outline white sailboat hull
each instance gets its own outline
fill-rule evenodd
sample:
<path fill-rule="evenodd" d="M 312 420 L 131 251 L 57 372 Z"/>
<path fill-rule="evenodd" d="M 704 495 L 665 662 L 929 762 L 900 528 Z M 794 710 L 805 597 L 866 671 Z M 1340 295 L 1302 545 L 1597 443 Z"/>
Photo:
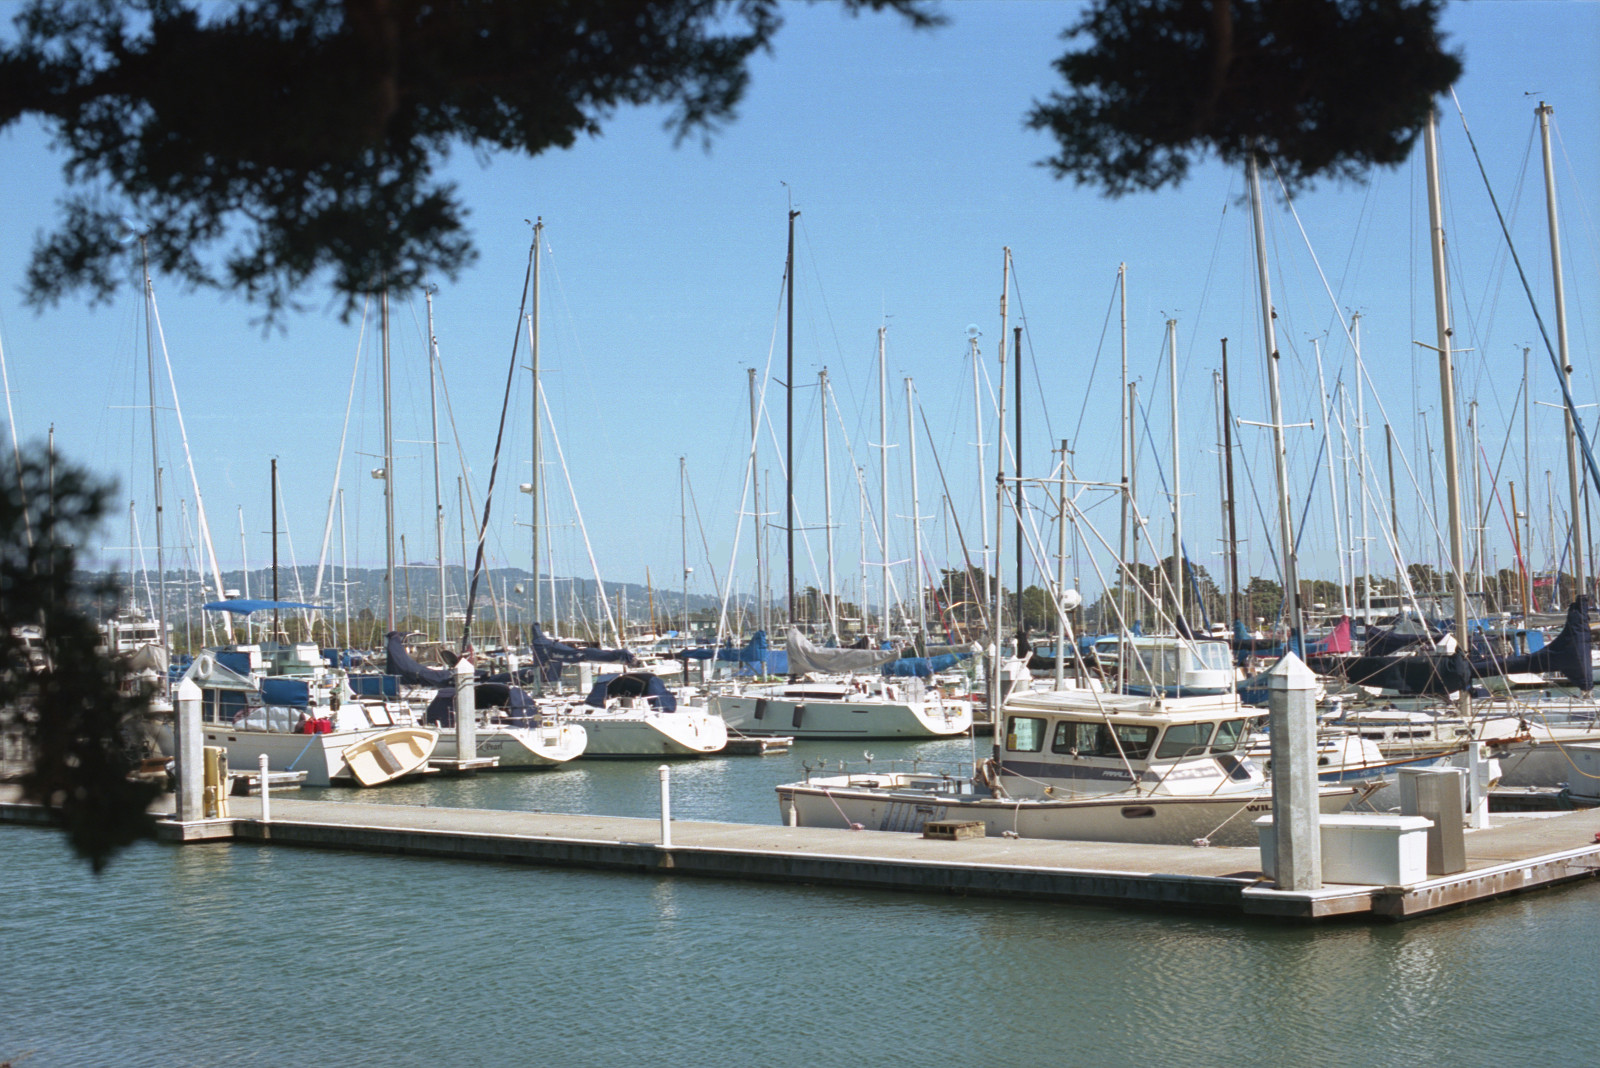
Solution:
<path fill-rule="evenodd" d="M 858 700 L 841 700 L 748 693 L 737 695 L 714 695 L 708 702 L 711 711 L 722 717 L 732 731 L 751 736 L 792 736 L 798 739 L 880 739 L 945 737 L 966 734 L 972 726 L 972 707 L 969 702 L 953 700 L 900 702 L 864 695 Z"/>
<path fill-rule="evenodd" d="M 202 723 L 203 745 L 224 747 L 227 751 L 230 770 L 255 770 L 262 754 L 267 755 L 271 771 L 305 771 L 307 787 L 355 782 L 343 753 L 347 748 L 366 739 L 382 735 L 389 727 L 310 734 L 228 728 Z M 166 718 L 155 727 L 154 740 L 162 755 L 173 756 L 175 752 L 171 718 Z"/>
<path fill-rule="evenodd" d="M 583 727 L 573 722 L 532 728 L 497 726 L 481 726 L 477 728 L 475 746 L 477 757 L 499 757 L 498 769 L 509 770 L 557 766 L 583 755 L 587 745 L 587 734 Z M 458 759 L 457 738 L 454 728 L 446 728 L 442 733 L 435 754 L 442 759 Z"/>
<path fill-rule="evenodd" d="M 588 736 L 584 757 L 623 758 L 698 757 L 720 752 L 727 745 L 728 727 L 722 720 L 702 709 L 681 707 L 673 712 L 633 709 L 595 709 L 584 711 L 587 706 L 576 706 L 556 722 L 580 727 Z"/>

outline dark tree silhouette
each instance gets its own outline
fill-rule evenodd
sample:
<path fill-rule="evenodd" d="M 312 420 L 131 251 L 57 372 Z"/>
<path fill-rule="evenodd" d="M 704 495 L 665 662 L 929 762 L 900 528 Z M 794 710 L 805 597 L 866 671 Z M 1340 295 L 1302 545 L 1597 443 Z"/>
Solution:
<path fill-rule="evenodd" d="M 118 848 L 154 833 L 154 823 L 146 810 L 159 788 L 130 780 L 147 698 L 120 692 L 115 667 L 100 650 L 98 629 L 84 610 L 86 598 L 109 591 L 81 587 L 76 570 L 76 546 L 92 536 L 105 512 L 111 488 L 74 466 L 28 450 L 0 488 L 0 730 L 21 732 L 32 759 L 22 778 L 24 798 L 44 805 L 56 822 L 64 826 L 76 851 L 100 871 Z"/>
<path fill-rule="evenodd" d="M 1063 35 L 1066 40 L 1088 39 L 1087 47 L 1066 53 L 1054 63 L 1069 87 L 1033 107 L 1027 123 L 1054 136 L 1060 150 L 1044 162 L 1057 174 L 1117 195 L 1182 183 L 1191 165 L 1212 152 L 1228 163 L 1241 164 L 1253 150 L 1269 156 L 1290 188 L 1321 176 L 1358 180 L 1371 165 L 1396 165 L 1405 159 L 1436 95 L 1448 89 L 1463 70 L 1459 56 L 1445 50 L 1437 24 L 1441 0 L 1096 0 Z"/>
<path fill-rule="evenodd" d="M 385 286 L 406 291 L 434 274 L 452 278 L 475 257 L 457 190 L 434 173 L 451 151 L 540 153 L 597 133 L 618 107 L 664 104 L 675 137 L 707 136 L 733 117 L 748 84 L 747 60 L 770 45 L 783 20 L 776 0 L 248 0 L 218 6 L 190 0 L 31 0 L 16 18 L 17 40 L 0 49 L 0 129 L 27 114 L 41 118 L 63 152 L 70 193 L 61 204 L 60 228 L 36 243 L 27 283 L 29 300 L 41 307 L 79 289 L 104 302 L 131 273 L 125 238 L 131 224 L 144 232 L 155 265 L 188 283 L 236 290 L 277 318 L 322 271 L 347 303 Z M 845 11 L 892 9 L 918 28 L 943 21 L 919 0 L 844 0 Z"/>

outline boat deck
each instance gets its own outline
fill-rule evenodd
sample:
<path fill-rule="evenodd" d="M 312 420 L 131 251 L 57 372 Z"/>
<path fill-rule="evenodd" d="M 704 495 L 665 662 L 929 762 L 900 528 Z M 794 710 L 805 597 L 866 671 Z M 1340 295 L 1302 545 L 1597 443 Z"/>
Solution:
<path fill-rule="evenodd" d="M 673 820 L 670 846 L 663 847 L 658 819 L 300 800 L 273 796 L 270 823 L 259 821 L 260 798 L 233 798 L 228 819 L 185 824 L 163 820 L 160 836 L 171 842 L 232 841 L 468 860 L 810 885 L 1019 898 L 1120 907 L 1202 911 L 1307 921 L 1331 918 L 1403 919 L 1494 897 L 1596 876 L 1600 871 L 1600 810 L 1539 814 L 1495 814 L 1492 828 L 1466 832 L 1466 871 L 1404 886 L 1329 885 L 1320 891 L 1280 892 L 1260 873 L 1256 848 L 1165 846 L 997 838 L 929 839 L 917 834 Z M 15 803 L 14 791 L 0 795 L 0 821 L 39 823 L 40 810 Z"/>

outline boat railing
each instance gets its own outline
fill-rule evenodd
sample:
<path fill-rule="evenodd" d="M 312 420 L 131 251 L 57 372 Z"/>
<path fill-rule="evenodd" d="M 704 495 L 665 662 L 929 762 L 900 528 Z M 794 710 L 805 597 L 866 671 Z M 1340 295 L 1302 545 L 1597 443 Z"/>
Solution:
<path fill-rule="evenodd" d="M 892 781 L 909 789 L 923 787 L 933 789 L 972 778 L 974 769 L 971 761 L 911 759 L 875 760 L 869 755 L 860 760 L 846 760 L 807 762 L 803 765 L 808 783 L 814 775 L 847 776 L 853 779 L 881 776 L 885 783 Z"/>

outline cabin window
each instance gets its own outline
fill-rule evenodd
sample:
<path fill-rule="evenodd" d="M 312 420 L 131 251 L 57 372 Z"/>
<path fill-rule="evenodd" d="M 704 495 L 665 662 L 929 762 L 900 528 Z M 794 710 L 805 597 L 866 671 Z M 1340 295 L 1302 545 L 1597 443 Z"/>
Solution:
<path fill-rule="evenodd" d="M 1058 723 L 1052 745 L 1052 751 L 1058 753 L 1074 753 L 1079 756 L 1115 759 L 1143 760 L 1147 758 L 1157 733 L 1157 728 L 1128 725 L 1111 726 L 1101 723 L 1065 721 Z"/>
<path fill-rule="evenodd" d="M 1037 752 L 1042 749 L 1045 732 L 1045 722 L 1042 718 L 1015 716 L 1008 718 L 1008 730 L 1006 738 L 1006 749 L 1018 752 Z"/>
<path fill-rule="evenodd" d="M 1156 754 L 1156 759 L 1175 759 L 1204 753 L 1215 724 L 1208 722 L 1168 726 Z"/>
<path fill-rule="evenodd" d="M 1211 747 L 1212 753 L 1220 753 L 1231 752 L 1237 749 L 1243 737 L 1245 724 L 1245 720 L 1228 720 L 1220 723 Z"/>

